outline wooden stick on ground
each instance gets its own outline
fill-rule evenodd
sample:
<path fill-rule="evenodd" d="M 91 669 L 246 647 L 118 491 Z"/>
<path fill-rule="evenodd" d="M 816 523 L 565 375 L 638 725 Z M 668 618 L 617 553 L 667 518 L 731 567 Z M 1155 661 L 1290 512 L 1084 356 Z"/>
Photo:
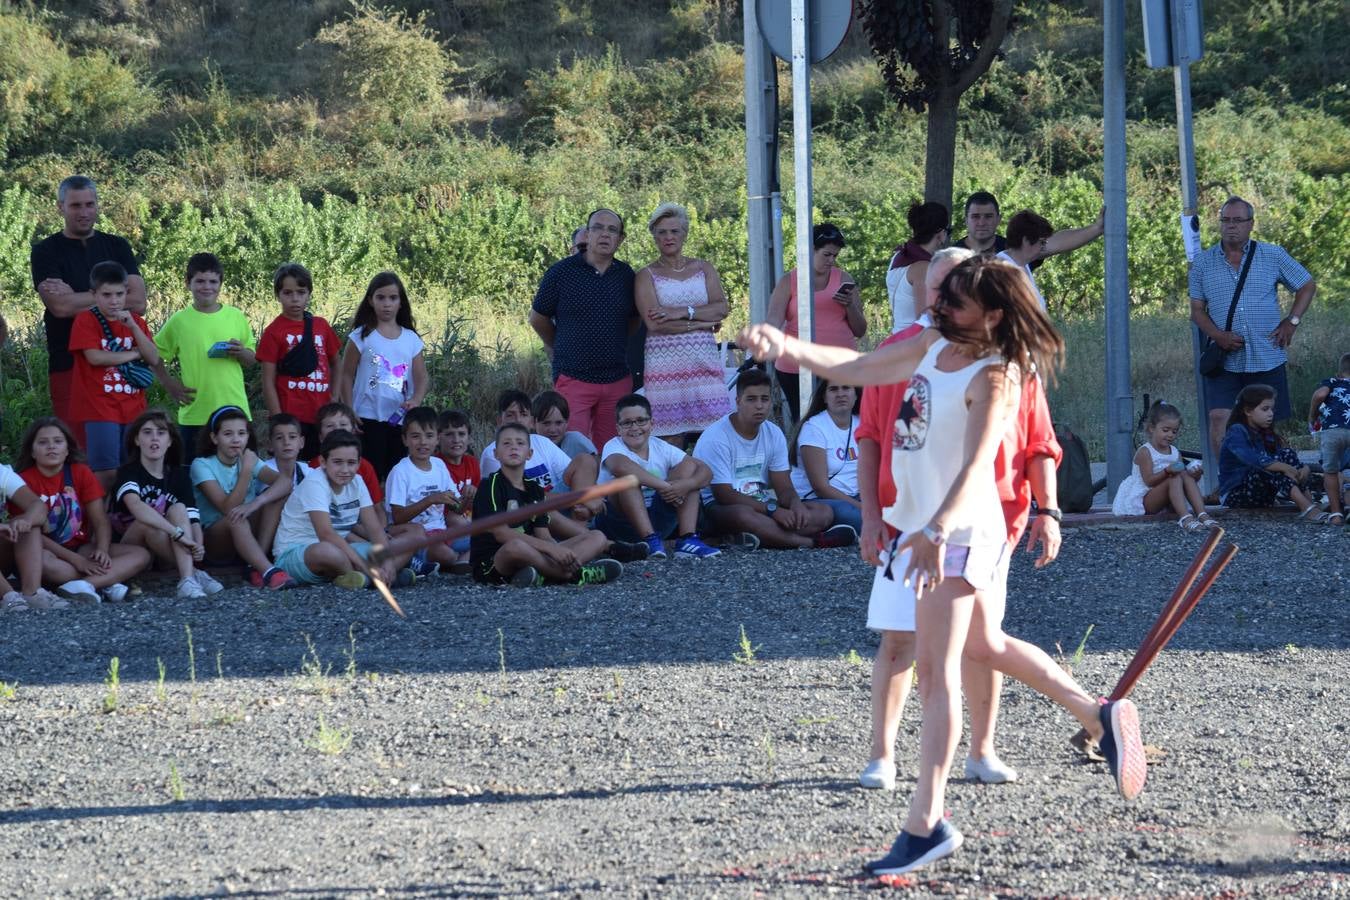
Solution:
<path fill-rule="evenodd" d="M 364 561 L 364 570 L 381 596 L 400 617 L 407 617 L 378 571 L 380 564 L 392 553 L 414 553 L 427 547 L 450 542 L 502 526 L 510 526 L 542 514 L 576 506 L 629 489 L 639 487 L 635 476 L 628 475 L 608 482 L 577 491 L 551 494 L 542 502 L 507 510 L 448 529 L 433 536 L 411 540 L 396 540 L 387 545 L 377 545 L 372 548 L 368 560 Z"/>

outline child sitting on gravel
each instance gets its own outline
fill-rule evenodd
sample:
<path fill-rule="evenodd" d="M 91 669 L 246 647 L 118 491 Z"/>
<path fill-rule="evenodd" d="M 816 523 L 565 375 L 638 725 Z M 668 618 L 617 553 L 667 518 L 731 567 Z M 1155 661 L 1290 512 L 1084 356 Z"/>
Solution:
<path fill-rule="evenodd" d="M 608 548 L 610 541 L 599 531 L 585 530 L 561 541 L 555 541 L 549 529 L 549 515 L 543 514 L 515 526 L 503 525 L 472 536 L 470 553 L 472 574 L 476 581 L 488 584 L 509 584 L 519 587 L 540 586 L 547 580 L 580 585 L 605 583 L 621 576 L 624 567 L 616 559 L 596 558 Z M 493 447 L 496 470 L 482 479 L 474 503 L 474 518 L 478 520 L 503 511 L 543 501 L 545 494 L 541 484 L 527 477 L 526 467 L 532 455 L 531 432 L 523 424 L 508 422 L 499 427 Z"/>
<path fill-rule="evenodd" d="M 47 524 L 47 507 L 9 465 L 0 464 L 0 502 L 7 505 L 8 519 L 0 525 L 0 611 L 17 612 L 33 609 L 63 609 L 69 606 L 68 602 L 41 587 L 43 527 Z M 3 573 L 17 571 L 21 590 L 15 591 Z"/>
<path fill-rule="evenodd" d="M 703 431 L 692 454 L 711 468 L 711 485 L 702 489 L 702 503 L 711 529 L 736 536 L 740 545 L 751 550 L 762 545 L 775 548 L 841 547 L 856 543 L 857 531 L 845 525 L 832 526 L 833 512 L 825 504 L 803 502 L 793 488 L 785 436 L 777 424 L 767 421 L 771 405 L 771 381 L 762 369 L 749 369 L 739 375 L 736 385 L 736 410 Z"/>
<path fill-rule="evenodd" d="M 565 397 L 557 391 L 547 390 L 537 394 L 533 400 L 531 409 L 537 432 L 555 443 L 570 459 L 574 459 L 580 454 L 596 455 L 597 451 L 590 438 L 579 432 L 567 430 L 570 417 L 570 408 Z"/>
<path fill-rule="evenodd" d="M 390 520 L 397 525 L 413 523 L 421 526 L 429 536 L 444 534 L 450 524 L 463 525 L 466 520 L 452 510 L 459 509 L 460 499 L 445 463 L 434 454 L 438 440 L 436 411 L 430 407 L 420 406 L 409 409 L 402 423 L 402 439 L 408 454 L 392 467 L 386 483 L 386 494 Z M 412 568 L 420 575 L 430 575 L 442 569 L 448 571 L 459 562 L 459 555 L 448 543 L 429 546 L 424 553 L 419 552 Z"/>
<path fill-rule="evenodd" d="M 1311 398 L 1309 412 L 1309 423 L 1317 427 L 1323 471 L 1323 482 L 1329 511 L 1326 522 L 1332 525 L 1343 525 L 1345 520 L 1342 502 L 1341 470 L 1343 461 L 1350 455 L 1350 352 L 1341 357 L 1336 375 L 1321 382 Z"/>
<path fill-rule="evenodd" d="M 1279 499 L 1291 499 L 1299 509 L 1298 518 L 1320 523 L 1327 518 L 1301 488 L 1309 474 L 1309 468 L 1300 464 L 1297 453 L 1286 445 L 1272 427 L 1275 413 L 1275 390 L 1268 385 L 1254 384 L 1245 387 L 1237 394 L 1221 447 L 1219 465 L 1219 490 L 1225 506 L 1239 508 L 1273 507 Z"/>
<path fill-rule="evenodd" d="M 711 481 L 711 472 L 705 464 L 660 438 L 652 439 L 653 421 L 650 402 L 643 395 L 631 394 L 620 399 L 616 406 L 618 435 L 605 444 L 599 484 L 630 474 L 637 478 L 640 486 L 612 496 L 597 526 L 610 537 L 641 540 L 649 546 L 649 558 L 666 558 L 663 540 L 673 533 L 677 535 L 676 558 L 702 559 L 719 555 L 720 551 L 706 545 L 697 534 L 700 490 Z"/>
<path fill-rule="evenodd" d="M 470 444 L 471 425 L 468 415 L 461 410 L 452 409 L 439 413 L 437 425 L 439 442 L 438 455 L 448 468 L 453 484 L 461 499 L 461 505 L 457 512 L 467 517 L 471 515 L 473 496 L 482 477 L 478 459 L 471 451 Z"/>
<path fill-rule="evenodd" d="M 1208 515 L 1198 483 L 1202 470 L 1198 463 L 1187 466 L 1175 445 L 1182 423 L 1181 413 L 1177 408 L 1160 400 L 1152 405 L 1146 414 L 1145 429 L 1149 439 L 1135 454 L 1131 474 L 1118 488 L 1113 501 L 1113 514 L 1119 516 L 1142 515 L 1156 513 L 1169 506 L 1179 517 L 1178 524 L 1185 531 L 1199 531 L 1220 526 Z"/>
<path fill-rule="evenodd" d="M 46 533 L 42 538 L 42 579 L 45 584 L 56 585 L 56 593 L 66 599 L 92 603 L 125 601 L 131 590 L 122 582 L 148 568 L 151 556 L 144 548 L 112 543 L 112 530 L 104 502 L 105 492 L 95 475 L 85 463 L 69 427 L 57 417 L 43 417 L 31 423 L 22 437 L 16 461 L 17 473 L 31 491 L 45 503 L 48 511 Z M 22 513 L 11 503 L 10 514 Z"/>
<path fill-rule="evenodd" d="M 370 586 L 363 564 L 369 557 L 372 542 L 352 540 L 354 527 L 360 522 L 366 536 L 374 536 L 375 542 L 388 547 L 391 541 L 384 529 L 364 481 L 357 476 L 361 457 L 361 442 L 352 432 L 338 430 L 327 435 L 320 444 L 321 469 L 296 486 L 284 507 L 275 543 L 277 564 L 298 584 L 312 585 L 330 582 L 338 587 L 353 590 Z M 405 567 L 412 554 L 391 552 L 377 567 L 386 584 L 399 587 L 411 585 L 416 579 L 412 570 Z"/>

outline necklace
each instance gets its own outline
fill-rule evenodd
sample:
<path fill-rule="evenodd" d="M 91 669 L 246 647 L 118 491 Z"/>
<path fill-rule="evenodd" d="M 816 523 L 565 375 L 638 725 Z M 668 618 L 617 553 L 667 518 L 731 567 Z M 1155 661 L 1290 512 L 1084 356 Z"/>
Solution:
<path fill-rule="evenodd" d="M 681 258 L 683 263 L 678 267 L 667 261 L 663 260 L 663 264 L 673 272 L 679 273 L 684 271 L 687 267 L 689 260 Z"/>

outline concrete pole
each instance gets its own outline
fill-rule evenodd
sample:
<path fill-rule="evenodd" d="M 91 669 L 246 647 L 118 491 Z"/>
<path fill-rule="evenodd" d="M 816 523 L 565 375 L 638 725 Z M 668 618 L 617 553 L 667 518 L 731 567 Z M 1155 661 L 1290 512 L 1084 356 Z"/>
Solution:
<path fill-rule="evenodd" d="M 749 279 L 749 313 L 752 324 L 765 321 L 770 295 L 781 270 L 776 266 L 774 242 L 774 199 L 772 195 L 771 175 L 776 144 L 775 124 L 776 120 L 776 63 L 761 33 L 754 0 L 743 3 L 746 119 L 747 204 Z"/>
<path fill-rule="evenodd" d="M 1106 303 L 1106 440 L 1108 495 L 1113 497 L 1118 486 L 1131 472 L 1134 414 L 1131 386 L 1129 335 L 1129 282 L 1128 278 L 1125 105 L 1125 0 L 1103 0 L 1104 43 L 1103 63 L 1104 127 L 1105 273 Z"/>
<path fill-rule="evenodd" d="M 810 63 L 807 22 L 808 0 L 792 0 L 792 77 L 795 219 L 797 255 L 796 276 L 799 338 L 814 341 L 812 213 L 811 119 L 810 100 Z M 800 380 L 800 408 L 803 413 L 809 405 L 813 379 L 808 371 L 802 370 Z"/>

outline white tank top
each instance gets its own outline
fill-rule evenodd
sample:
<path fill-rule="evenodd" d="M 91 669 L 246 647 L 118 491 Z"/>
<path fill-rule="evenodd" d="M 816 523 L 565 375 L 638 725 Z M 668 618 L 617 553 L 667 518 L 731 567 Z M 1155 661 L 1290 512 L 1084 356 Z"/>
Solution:
<path fill-rule="evenodd" d="M 897 503 L 883 511 L 883 520 L 904 534 L 918 531 L 927 525 L 943 503 L 962 468 L 966 450 L 965 439 L 969 411 L 965 399 L 971 380 L 988 366 L 1003 363 L 1001 358 L 993 354 L 951 373 L 938 370 L 937 357 L 950 342 L 940 337 L 929 349 L 908 383 L 893 430 L 891 465 L 897 489 Z M 965 546 L 997 545 L 1006 542 L 1006 527 L 991 462 L 989 469 L 970 488 L 975 492 L 958 520 L 943 522 L 949 543 Z"/>
<path fill-rule="evenodd" d="M 907 277 L 909 266 L 887 269 L 886 281 L 893 319 L 893 333 L 901 330 L 914 322 L 916 318 L 914 290 Z"/>

